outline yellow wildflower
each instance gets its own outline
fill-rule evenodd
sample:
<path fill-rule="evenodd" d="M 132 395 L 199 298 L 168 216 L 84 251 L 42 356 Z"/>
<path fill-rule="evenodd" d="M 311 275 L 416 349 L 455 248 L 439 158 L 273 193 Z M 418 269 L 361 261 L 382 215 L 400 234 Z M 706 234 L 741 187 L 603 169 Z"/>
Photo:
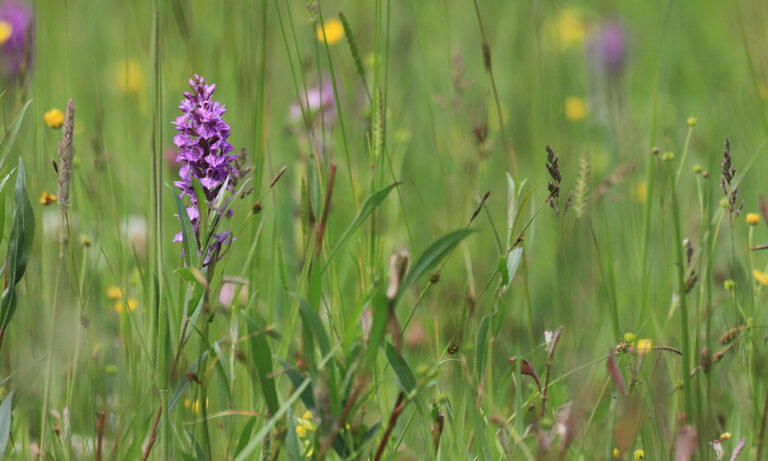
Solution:
<path fill-rule="evenodd" d="M 696 125 L 697 121 L 698 120 L 694 117 L 692 116 L 688 118 L 687 121 L 688 126 L 692 127 Z"/>
<path fill-rule="evenodd" d="M 136 309 L 138 305 L 138 301 L 133 298 L 128 298 L 127 302 L 128 312 L 132 312 Z M 125 306 L 122 300 L 116 300 L 113 306 L 114 310 L 119 314 L 123 312 Z"/>
<path fill-rule="evenodd" d="M 313 417 L 312 416 L 311 412 L 307 410 L 302 416 L 304 420 L 309 420 Z"/>
<path fill-rule="evenodd" d="M 756 225 L 760 222 L 760 218 L 759 214 L 755 213 L 748 213 L 746 216 L 746 221 L 748 225 L 752 226 Z"/>
<path fill-rule="evenodd" d="M 11 36 L 13 32 L 13 27 L 11 23 L 7 21 L 0 21 L 0 45 L 3 45 Z"/>
<path fill-rule="evenodd" d="M 640 449 L 637 449 L 633 454 L 633 459 L 637 461 L 642 460 L 645 458 L 644 450 Z"/>
<path fill-rule="evenodd" d="M 571 121 L 575 122 L 580 121 L 586 118 L 588 111 L 586 103 L 583 98 L 577 97 L 568 97 L 565 101 L 564 109 L 566 118 Z"/>
<path fill-rule="evenodd" d="M 115 67 L 114 76 L 118 87 L 122 92 L 132 94 L 139 94 L 146 87 L 146 79 L 141 65 L 136 59 L 120 60 Z"/>
<path fill-rule="evenodd" d="M 756 269 L 754 269 L 753 272 L 754 277 L 758 280 L 757 281 L 764 285 L 768 285 L 768 274 Z"/>
<path fill-rule="evenodd" d="M 621 458 L 621 454 L 618 448 L 614 448 L 613 451 L 613 456 L 618 459 Z"/>
<path fill-rule="evenodd" d="M 323 33 L 323 26 L 318 26 L 316 33 L 318 41 L 322 42 L 327 41 L 328 45 L 333 45 L 339 42 L 344 35 L 344 29 L 342 23 L 337 19 L 333 18 L 325 21 L 324 26 L 325 31 Z"/>
<path fill-rule="evenodd" d="M 585 35 L 585 27 L 581 11 L 576 8 L 565 8 L 559 12 L 556 18 L 550 24 L 550 31 L 559 45 L 561 49 L 565 49 L 575 45 L 579 45 L 584 41 Z"/>
<path fill-rule="evenodd" d="M 44 113 L 44 120 L 47 125 L 52 128 L 57 128 L 61 127 L 64 121 L 64 114 L 58 109 L 54 108 Z"/>
<path fill-rule="evenodd" d="M 189 399 L 185 399 L 184 402 L 184 406 L 189 409 L 190 409 L 193 414 L 197 414 L 199 412 L 200 408 L 200 403 L 199 399 L 192 401 Z M 208 405 L 208 400 L 206 397 L 206 409 Z"/>
<path fill-rule="evenodd" d="M 643 356 L 652 350 L 652 343 L 651 339 L 642 339 L 638 340 L 636 349 L 638 355 Z"/>
<path fill-rule="evenodd" d="M 307 432 L 305 427 L 301 425 L 297 426 L 296 425 L 296 430 L 297 434 L 300 438 L 304 438 L 305 437 Z"/>
<path fill-rule="evenodd" d="M 732 436 L 733 435 L 729 432 L 724 432 L 719 436 L 720 440 L 729 440 Z"/>
<path fill-rule="evenodd" d="M 122 293 L 119 287 L 115 286 L 110 286 L 107 290 L 107 296 L 109 299 L 116 300 L 122 297 Z"/>
<path fill-rule="evenodd" d="M 51 194 L 46 191 L 43 191 L 39 199 L 39 203 L 44 206 L 46 206 L 56 202 L 56 196 Z"/>
<path fill-rule="evenodd" d="M 636 200 L 640 203 L 645 203 L 647 198 L 647 186 L 645 181 L 642 181 L 637 184 L 634 193 Z"/>

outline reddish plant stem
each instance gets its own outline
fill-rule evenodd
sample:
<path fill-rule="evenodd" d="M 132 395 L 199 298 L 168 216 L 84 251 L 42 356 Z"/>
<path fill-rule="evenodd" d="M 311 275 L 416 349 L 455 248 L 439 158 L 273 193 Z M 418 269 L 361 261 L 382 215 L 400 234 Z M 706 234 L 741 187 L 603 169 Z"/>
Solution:
<path fill-rule="evenodd" d="M 333 430 L 325 440 L 318 451 L 317 459 L 320 460 L 325 456 L 344 424 L 348 415 L 358 398 L 360 392 L 363 388 L 366 382 L 365 378 L 361 376 L 358 379 L 352 393 L 345 406 L 338 420 L 334 426 Z"/>
<path fill-rule="evenodd" d="M 157 438 L 157 432 L 158 426 L 162 412 L 163 404 L 162 406 L 162 401 L 158 408 L 148 443 L 145 449 L 143 454 L 142 461 L 146 461 Z"/>
<path fill-rule="evenodd" d="M 405 393 L 401 391 L 398 396 L 395 406 L 390 416 L 388 426 L 385 432 L 373 461 L 379 461 L 382 455 L 392 431 L 405 405 L 404 399 Z"/>
<path fill-rule="evenodd" d="M 103 410 L 99 415 L 96 425 L 97 431 L 97 443 L 95 457 L 96 461 L 102 461 L 102 450 L 103 430 L 105 418 L 105 413 Z"/>

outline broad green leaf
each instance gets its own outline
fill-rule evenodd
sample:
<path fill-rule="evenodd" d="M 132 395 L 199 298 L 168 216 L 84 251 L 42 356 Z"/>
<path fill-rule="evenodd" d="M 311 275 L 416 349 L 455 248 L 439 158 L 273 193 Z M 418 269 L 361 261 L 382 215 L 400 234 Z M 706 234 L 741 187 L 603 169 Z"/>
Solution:
<path fill-rule="evenodd" d="M 0 300 L 0 330 L 4 330 L 10 321 L 15 311 L 16 303 L 15 289 L 24 274 L 31 250 L 34 237 L 35 220 L 33 211 L 28 197 L 26 188 L 25 171 L 22 160 L 20 157 L 14 194 L 14 218 L 8 247 L 6 271 L 7 286 Z"/>
<path fill-rule="evenodd" d="M 416 380 L 411 370 L 399 352 L 388 342 L 386 345 L 386 354 L 390 364 L 397 375 L 404 390 L 409 394 L 416 388 Z"/>
<path fill-rule="evenodd" d="M 299 396 L 309 384 L 309 379 L 306 379 L 301 385 L 297 386 L 294 392 L 283 405 L 269 420 L 234 459 L 234 461 L 243 461 L 253 459 L 251 455 L 262 442 L 276 424 L 291 407 L 295 401 L 299 398 Z"/>
<path fill-rule="evenodd" d="M 307 379 L 312 379 L 304 376 L 285 362 L 281 361 L 285 373 L 288 377 L 294 387 L 298 387 Z M 314 409 L 316 405 L 312 388 L 311 381 L 306 387 L 301 396 L 302 402 L 307 409 Z"/>
<path fill-rule="evenodd" d="M 330 348 L 329 340 L 326 332 L 321 320 L 313 308 L 303 298 L 299 297 L 298 298 L 300 302 L 302 318 L 309 326 L 321 350 L 322 355 L 326 355 Z"/>
<path fill-rule="evenodd" d="M 185 206 L 175 189 L 171 188 L 175 200 L 179 222 L 181 223 L 182 241 L 185 262 L 187 267 L 198 267 L 198 252 L 199 244 Z"/>
<path fill-rule="evenodd" d="M 394 183 L 374 193 L 365 200 L 357 214 L 350 224 L 343 233 L 330 253 L 326 261 L 323 271 L 324 272 L 330 262 L 341 247 L 350 236 L 359 228 L 362 223 L 384 200 L 394 187 L 399 186 L 399 183 Z"/>
<path fill-rule="evenodd" d="M 395 305 L 410 286 L 420 277 L 431 269 L 465 238 L 474 231 L 470 229 L 462 229 L 451 232 L 445 235 L 439 239 L 420 255 L 400 286 L 395 302 Z"/>
<path fill-rule="evenodd" d="M 272 357 L 271 349 L 265 335 L 262 330 L 254 320 L 244 313 L 242 313 L 248 327 L 249 332 L 251 336 L 250 340 L 252 351 L 252 357 L 264 397 L 267 404 L 269 415 L 274 415 L 279 407 L 278 398 L 274 379 L 271 375 L 273 370 Z"/>
<path fill-rule="evenodd" d="M 516 247 L 507 255 L 506 266 L 507 280 L 503 284 L 503 291 L 505 294 L 514 278 L 520 262 L 523 251 L 523 247 Z"/>
<path fill-rule="evenodd" d="M 373 316 L 372 324 L 369 336 L 369 341 L 366 360 L 369 366 L 372 364 L 376 357 L 378 351 L 378 347 L 385 335 L 388 318 L 388 301 L 384 292 L 384 288 L 380 285 L 376 287 L 372 300 Z"/>
<path fill-rule="evenodd" d="M 250 438 L 251 433 L 256 422 L 257 418 L 254 416 L 249 418 L 242 430 L 235 453 L 235 456 L 240 453 L 247 444 Z"/>
<path fill-rule="evenodd" d="M 168 404 L 168 409 L 169 413 L 173 411 L 178 404 L 184 392 L 189 386 L 191 381 L 185 378 L 180 381 L 172 394 Z M 206 359 L 209 353 L 207 348 L 202 354 L 188 369 L 186 375 L 188 375 L 193 372 L 197 373 L 199 369 L 200 363 Z"/>
<path fill-rule="evenodd" d="M 0 405 L 0 459 L 2 459 L 5 450 L 10 437 L 12 401 L 13 395 L 13 390 L 6 397 Z"/>
<path fill-rule="evenodd" d="M 6 195 L 7 195 L 5 186 L 7 182 L 10 178 L 12 174 L 15 169 L 8 174 L 0 181 L 0 243 L 2 242 L 4 234 L 5 226 L 5 209 Z"/>
<path fill-rule="evenodd" d="M 0 166 L 0 170 L 4 166 L 11 149 L 15 142 L 16 137 L 18 133 L 23 119 L 28 108 L 32 101 L 33 100 L 29 100 L 24 105 L 12 123 L 11 127 L 5 134 L 0 144 Z"/>
<path fill-rule="evenodd" d="M 205 277 L 200 270 L 194 267 L 182 267 L 174 271 L 180 274 L 184 280 L 204 288 L 207 284 Z"/>

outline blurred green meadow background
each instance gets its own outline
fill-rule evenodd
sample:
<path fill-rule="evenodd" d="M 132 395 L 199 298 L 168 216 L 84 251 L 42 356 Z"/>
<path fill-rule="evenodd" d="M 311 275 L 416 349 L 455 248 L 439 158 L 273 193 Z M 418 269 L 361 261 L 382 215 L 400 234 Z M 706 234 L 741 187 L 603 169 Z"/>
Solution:
<path fill-rule="evenodd" d="M 760 206 L 768 172 L 768 5 L 760 0 L 712 1 L 593 2 L 185 0 L 148 1 L 32 0 L 31 62 L 20 74 L 2 71 L 0 107 L 8 157 L 0 173 L 5 178 L 3 252 L 8 246 L 16 209 L 12 198 L 22 158 L 35 223 L 29 263 L 17 289 L 18 305 L 1 338 L 0 447 L 8 459 L 672 459 L 760 459 L 766 437 L 768 252 L 750 249 L 768 242 L 766 210 Z M 226 105 L 231 142 L 246 173 L 232 203 L 234 217 L 222 220 L 235 238 L 221 260 L 208 268 L 185 265 L 177 235 L 175 117 L 194 73 L 217 85 L 213 98 Z M 70 97 L 74 103 L 74 155 L 65 243 L 60 246 L 61 224 L 57 192 L 61 116 Z M 724 193 L 720 179 L 726 138 L 737 174 Z M 548 144 L 557 155 L 560 183 L 548 171 Z"/>

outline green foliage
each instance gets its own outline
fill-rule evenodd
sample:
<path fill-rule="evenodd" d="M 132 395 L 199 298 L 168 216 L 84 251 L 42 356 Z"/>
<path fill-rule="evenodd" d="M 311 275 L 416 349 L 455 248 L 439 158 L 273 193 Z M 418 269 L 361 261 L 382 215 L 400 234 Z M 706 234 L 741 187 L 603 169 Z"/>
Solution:
<path fill-rule="evenodd" d="M 23 163 L 20 157 L 17 172 L 17 176 L 14 194 L 14 209 L 13 222 L 7 251 L 5 273 L 6 287 L 0 299 L 0 334 L 5 331 L 16 310 L 18 299 L 16 292 L 16 287 L 24 275 L 30 256 L 34 239 L 35 221 L 34 214 L 27 193 L 25 171 Z"/>

